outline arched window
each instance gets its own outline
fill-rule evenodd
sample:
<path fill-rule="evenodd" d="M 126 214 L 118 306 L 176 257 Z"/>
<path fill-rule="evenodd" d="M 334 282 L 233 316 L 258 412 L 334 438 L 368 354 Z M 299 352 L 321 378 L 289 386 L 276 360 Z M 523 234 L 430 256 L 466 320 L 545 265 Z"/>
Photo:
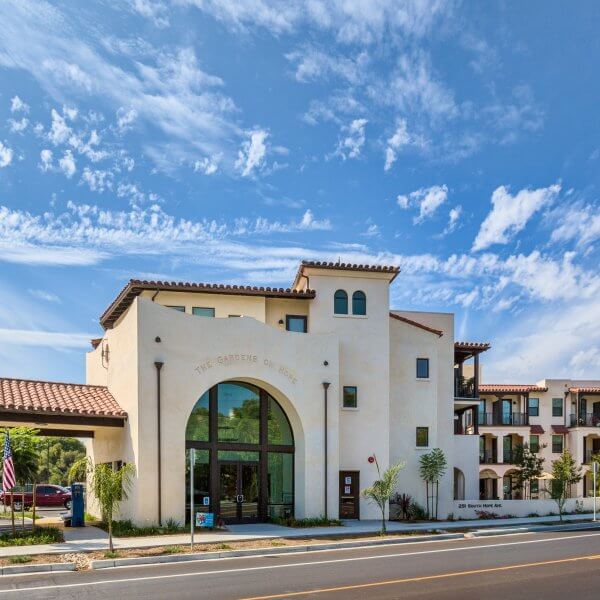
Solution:
<path fill-rule="evenodd" d="M 346 291 L 340 289 L 335 292 L 334 299 L 334 314 L 348 314 L 348 296 Z"/>
<path fill-rule="evenodd" d="M 360 291 L 354 291 L 352 298 L 352 311 L 353 315 L 366 315 L 366 296 L 364 292 Z"/>

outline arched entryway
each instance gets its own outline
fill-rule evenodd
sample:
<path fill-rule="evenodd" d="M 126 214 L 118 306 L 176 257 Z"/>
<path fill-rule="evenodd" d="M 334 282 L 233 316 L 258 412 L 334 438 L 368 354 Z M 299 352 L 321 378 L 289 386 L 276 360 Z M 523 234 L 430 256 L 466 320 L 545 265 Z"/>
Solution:
<path fill-rule="evenodd" d="M 454 500 L 465 500 L 465 479 L 464 474 L 462 470 L 454 466 Z"/>
<path fill-rule="evenodd" d="M 211 512 L 225 523 L 255 522 L 294 514 L 294 439 L 289 420 L 278 402 L 266 391 L 255 385 L 240 381 L 227 381 L 215 385 L 198 399 L 189 418 L 186 429 L 186 515 L 189 515 L 190 491 L 189 475 L 190 471 L 189 448 L 195 448 L 194 485 L 194 504 L 196 512 Z"/>

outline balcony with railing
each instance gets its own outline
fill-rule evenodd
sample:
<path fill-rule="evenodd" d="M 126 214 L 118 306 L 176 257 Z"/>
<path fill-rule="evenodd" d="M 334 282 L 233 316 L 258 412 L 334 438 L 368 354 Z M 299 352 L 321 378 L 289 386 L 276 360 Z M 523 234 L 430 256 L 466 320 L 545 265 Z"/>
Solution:
<path fill-rule="evenodd" d="M 504 413 L 500 414 L 494 413 L 479 413 L 479 426 L 529 426 L 529 416 L 527 413 L 513 412 L 511 413 Z"/>
<path fill-rule="evenodd" d="M 493 451 L 486 451 L 484 452 L 480 452 L 479 460 L 480 464 L 497 464 L 497 452 Z"/>
<path fill-rule="evenodd" d="M 459 376 L 455 378 L 454 387 L 454 398 L 471 399 L 477 399 L 479 396 L 478 391 L 475 384 L 475 377 L 467 378 Z"/>
<path fill-rule="evenodd" d="M 600 427 L 600 415 L 592 413 L 582 413 L 578 414 L 570 414 L 570 427 Z"/>

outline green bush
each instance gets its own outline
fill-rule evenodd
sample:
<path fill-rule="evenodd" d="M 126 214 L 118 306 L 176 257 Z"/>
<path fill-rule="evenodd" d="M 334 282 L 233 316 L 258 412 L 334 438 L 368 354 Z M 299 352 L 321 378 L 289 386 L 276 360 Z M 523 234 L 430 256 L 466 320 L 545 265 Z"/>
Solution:
<path fill-rule="evenodd" d="M 31 556 L 27 555 L 15 555 L 17 556 L 12 556 L 8 557 L 8 561 L 12 564 L 25 564 L 30 562 L 33 560 Z"/>
<path fill-rule="evenodd" d="M 275 524 L 289 527 L 300 528 L 323 527 L 330 526 L 342 526 L 343 524 L 340 520 L 334 519 L 327 519 L 322 516 L 318 517 L 299 519 L 295 519 L 294 517 L 276 518 L 269 519 L 271 520 L 269 521 Z"/>
<path fill-rule="evenodd" d="M 15 546 L 23 546 L 41 544 L 48 544 L 59 543 L 64 541 L 63 533 L 60 529 L 51 527 L 44 527 L 36 529 L 35 533 L 30 531 L 21 532 L 17 531 L 16 537 L 12 537 L 11 532 L 0 535 L 0 547 Z"/>
<path fill-rule="evenodd" d="M 113 535 L 117 537 L 155 536 L 162 535 L 187 532 L 187 529 L 183 527 L 177 522 L 173 520 L 167 521 L 166 525 L 161 527 L 153 524 L 145 526 L 137 526 L 133 524 L 131 520 L 121 520 L 119 521 L 113 521 Z M 101 522 L 96 525 L 104 530 L 108 530 L 108 526 L 106 522 Z"/>
<path fill-rule="evenodd" d="M 427 513 L 425 509 L 420 505 L 416 502 L 412 501 L 409 506 L 407 511 L 408 519 L 414 521 L 427 520 Z"/>

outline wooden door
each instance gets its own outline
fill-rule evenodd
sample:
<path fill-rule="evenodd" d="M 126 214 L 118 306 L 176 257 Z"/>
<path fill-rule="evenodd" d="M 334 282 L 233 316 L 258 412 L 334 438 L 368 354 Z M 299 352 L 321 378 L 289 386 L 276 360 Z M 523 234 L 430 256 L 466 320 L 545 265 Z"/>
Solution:
<path fill-rule="evenodd" d="M 340 471 L 339 476 L 339 515 L 340 519 L 359 519 L 359 508 L 360 492 L 359 471 Z"/>

